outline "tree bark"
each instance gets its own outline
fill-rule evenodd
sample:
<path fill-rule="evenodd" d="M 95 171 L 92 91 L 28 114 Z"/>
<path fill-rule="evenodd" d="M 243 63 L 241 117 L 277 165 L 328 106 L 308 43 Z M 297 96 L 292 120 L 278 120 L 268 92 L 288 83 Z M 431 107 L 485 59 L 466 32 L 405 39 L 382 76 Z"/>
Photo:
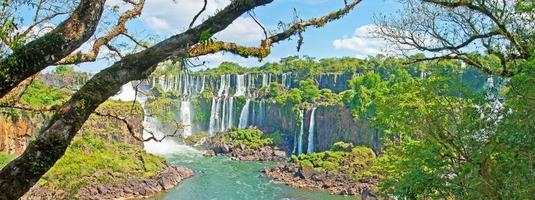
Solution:
<path fill-rule="evenodd" d="M 11 90 L 24 80 L 49 66 L 54 64 L 77 49 L 93 35 L 99 22 L 104 9 L 105 0 L 81 0 L 79 5 L 70 17 L 53 30 L 41 37 L 19 48 L 13 49 L 13 53 L 7 57 L 0 60 L 0 99 Z"/>
<path fill-rule="evenodd" d="M 55 163 L 64 153 L 73 138 L 92 112 L 102 103 L 120 90 L 121 86 L 131 81 L 145 78 L 154 70 L 158 63 L 165 59 L 176 56 L 187 56 L 187 50 L 190 45 L 198 43 L 203 32 L 208 31 L 216 33 L 224 29 L 244 13 L 256 7 L 267 4 L 274 0 L 236 0 L 215 15 L 196 27 L 185 32 L 171 37 L 143 51 L 125 57 L 108 68 L 98 73 L 92 78 L 62 106 L 52 119 L 47 128 L 42 131 L 36 140 L 31 142 L 23 154 L 3 168 L 0 172 L 0 199 L 5 200 L 18 199 L 32 187 Z"/>

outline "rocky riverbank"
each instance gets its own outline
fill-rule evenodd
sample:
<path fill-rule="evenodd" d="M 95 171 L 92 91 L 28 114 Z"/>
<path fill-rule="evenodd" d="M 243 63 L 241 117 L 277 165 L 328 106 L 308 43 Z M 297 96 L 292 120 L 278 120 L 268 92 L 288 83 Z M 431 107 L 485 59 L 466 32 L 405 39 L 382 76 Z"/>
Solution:
<path fill-rule="evenodd" d="M 62 190 L 54 190 L 43 187 L 37 184 L 24 196 L 20 199 L 27 200 L 60 199 L 70 199 L 72 198 L 90 200 L 101 200 L 124 199 L 137 199 L 146 198 L 157 194 L 163 191 L 168 190 L 176 186 L 184 179 L 192 177 L 194 174 L 193 170 L 184 167 L 170 166 L 164 166 L 157 175 L 144 179 L 134 178 L 123 181 L 100 184 L 89 185 L 79 190 L 77 194 L 74 196 Z"/>
<path fill-rule="evenodd" d="M 270 169 L 264 169 L 261 171 L 274 180 L 285 184 L 292 187 L 324 191 L 332 194 L 357 196 L 360 195 L 366 195 L 370 199 L 375 196 L 370 192 L 375 188 L 376 180 L 370 179 L 364 179 L 357 182 L 347 176 L 342 174 L 338 174 L 328 171 L 322 172 L 318 172 L 306 167 L 301 167 L 293 163 L 286 163 Z"/>
<path fill-rule="evenodd" d="M 224 143 L 219 143 L 213 145 L 204 155 L 208 157 L 219 155 L 229 156 L 231 159 L 249 161 L 284 161 L 286 158 L 286 154 L 284 151 L 272 149 L 274 148 L 270 146 L 265 146 L 258 149 L 251 149 L 244 145 L 240 145 L 237 149 L 232 146 Z"/>

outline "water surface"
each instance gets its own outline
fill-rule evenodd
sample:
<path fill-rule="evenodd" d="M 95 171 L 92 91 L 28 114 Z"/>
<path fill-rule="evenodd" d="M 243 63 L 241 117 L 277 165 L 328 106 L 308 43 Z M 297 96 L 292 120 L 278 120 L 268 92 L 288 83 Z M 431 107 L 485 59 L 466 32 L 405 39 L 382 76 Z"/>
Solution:
<path fill-rule="evenodd" d="M 192 169 L 196 172 L 195 176 L 182 182 L 177 187 L 152 199 L 157 200 L 243 200 L 305 200 L 337 200 L 354 199 L 354 198 L 336 195 L 331 195 L 327 193 L 291 188 L 285 185 L 272 181 L 260 172 L 261 168 L 272 166 L 273 163 L 245 161 L 234 161 L 224 157 L 215 157 L 211 158 L 203 157 L 201 152 L 188 147 L 182 147 L 178 152 L 165 156 L 175 165 L 188 167 Z"/>

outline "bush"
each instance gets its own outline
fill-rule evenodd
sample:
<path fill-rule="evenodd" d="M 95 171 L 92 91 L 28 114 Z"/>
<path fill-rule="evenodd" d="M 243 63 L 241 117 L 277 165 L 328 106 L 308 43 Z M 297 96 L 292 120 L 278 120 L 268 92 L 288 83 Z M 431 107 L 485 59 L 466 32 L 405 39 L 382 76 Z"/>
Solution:
<path fill-rule="evenodd" d="M 272 138 L 263 138 L 263 133 L 259 130 L 255 128 L 250 128 L 248 129 L 233 129 L 225 133 L 217 138 L 217 139 L 229 144 L 236 148 L 243 145 L 247 148 L 252 149 L 259 149 L 265 146 L 272 145 Z"/>
<path fill-rule="evenodd" d="M 331 151 L 340 151 L 351 152 L 353 148 L 353 144 L 351 143 L 346 143 L 341 141 L 339 142 L 334 143 L 332 147 L 331 146 Z"/>
<path fill-rule="evenodd" d="M 372 170 L 376 157 L 372 149 L 360 146 L 354 147 L 351 143 L 337 142 L 331 150 L 327 151 L 307 154 L 303 154 L 299 156 L 292 155 L 290 162 L 299 163 L 301 167 L 309 167 L 317 172 L 322 172 L 327 171 L 344 174 L 354 178 L 357 181 L 367 177 L 377 177 L 377 174 Z"/>
<path fill-rule="evenodd" d="M 0 152 L 0 169 L 2 168 L 10 162 L 16 158 L 16 156 L 14 155 L 9 154 L 2 152 Z"/>

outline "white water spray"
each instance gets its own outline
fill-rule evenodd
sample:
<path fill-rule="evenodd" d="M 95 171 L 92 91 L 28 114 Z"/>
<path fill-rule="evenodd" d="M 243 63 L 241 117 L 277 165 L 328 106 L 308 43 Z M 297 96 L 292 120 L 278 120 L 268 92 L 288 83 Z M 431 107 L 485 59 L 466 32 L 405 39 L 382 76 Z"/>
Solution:
<path fill-rule="evenodd" d="M 301 155 L 302 153 L 303 142 L 304 128 L 304 111 L 302 110 L 300 110 L 300 114 L 299 115 L 301 119 L 300 132 L 299 134 L 297 147 L 298 147 L 297 151 L 297 155 Z"/>
<path fill-rule="evenodd" d="M 315 106 L 312 110 L 310 118 L 309 128 L 308 133 L 308 142 L 307 153 L 311 153 L 314 152 L 314 134 L 315 118 L 315 114 L 316 108 Z"/>
<path fill-rule="evenodd" d="M 248 125 L 249 111 L 250 103 L 250 99 L 247 99 L 245 104 L 243 108 L 242 109 L 240 116 L 239 126 L 238 127 L 242 129 L 247 127 Z"/>

